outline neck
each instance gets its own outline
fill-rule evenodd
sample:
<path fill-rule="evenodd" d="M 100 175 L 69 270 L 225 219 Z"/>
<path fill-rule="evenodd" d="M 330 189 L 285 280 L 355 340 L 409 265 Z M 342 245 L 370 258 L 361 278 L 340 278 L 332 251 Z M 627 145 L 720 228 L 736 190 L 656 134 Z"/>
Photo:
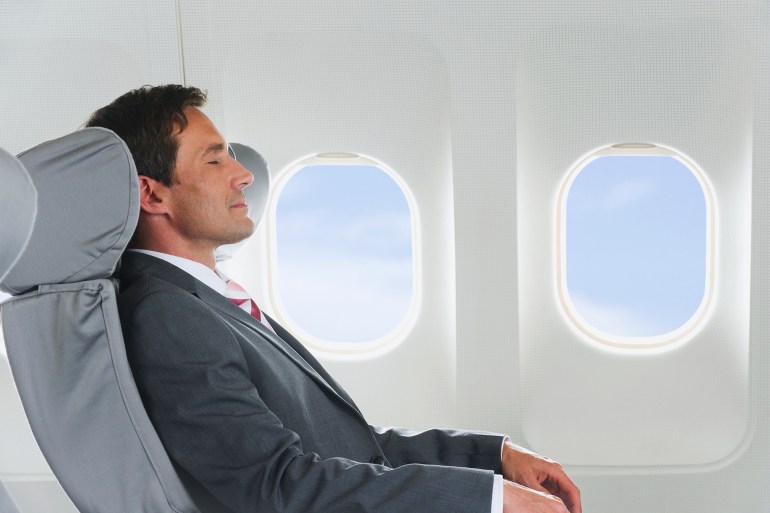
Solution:
<path fill-rule="evenodd" d="M 139 240 L 131 247 L 133 248 L 159 252 L 187 259 L 200 263 L 213 270 L 215 269 L 216 263 L 214 249 L 205 249 L 197 248 L 191 245 L 186 245 L 162 243 L 155 243 Z"/>
<path fill-rule="evenodd" d="M 178 231 L 169 228 L 155 219 L 151 218 L 139 223 L 135 236 L 134 249 L 142 249 L 164 253 L 188 259 L 202 264 L 213 270 L 216 264 L 215 255 L 216 245 L 209 241 L 190 239 L 181 235 Z"/>

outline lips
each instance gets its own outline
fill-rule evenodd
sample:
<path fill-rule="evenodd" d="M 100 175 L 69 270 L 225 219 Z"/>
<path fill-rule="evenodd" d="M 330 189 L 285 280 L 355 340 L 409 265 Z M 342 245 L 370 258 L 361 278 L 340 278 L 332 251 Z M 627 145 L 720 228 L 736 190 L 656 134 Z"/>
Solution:
<path fill-rule="evenodd" d="M 237 200 L 229 207 L 233 208 L 248 208 L 248 205 L 245 197 L 242 197 Z"/>

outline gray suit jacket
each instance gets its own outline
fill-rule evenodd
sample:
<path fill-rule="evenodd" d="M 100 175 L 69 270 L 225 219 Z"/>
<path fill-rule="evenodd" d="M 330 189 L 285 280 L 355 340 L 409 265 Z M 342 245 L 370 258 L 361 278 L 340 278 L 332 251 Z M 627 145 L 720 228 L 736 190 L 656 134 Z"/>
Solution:
<path fill-rule="evenodd" d="M 211 509 L 249 513 L 379 512 L 400 513 L 488 513 L 490 506 L 494 471 L 500 472 L 501 435 L 442 430 L 431 430 L 419 433 L 396 429 L 381 429 L 369 425 L 349 396 L 298 341 L 270 318 L 277 335 L 213 290 L 176 267 L 152 256 L 128 252 L 121 261 L 119 307 L 129 362 L 148 414 L 166 449 L 184 479 L 203 503 L 218 504 Z"/>

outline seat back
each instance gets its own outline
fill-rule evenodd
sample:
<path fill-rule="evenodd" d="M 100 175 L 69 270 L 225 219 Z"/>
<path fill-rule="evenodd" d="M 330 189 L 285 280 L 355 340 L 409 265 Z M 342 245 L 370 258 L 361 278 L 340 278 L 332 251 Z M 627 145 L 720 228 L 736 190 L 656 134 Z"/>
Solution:
<path fill-rule="evenodd" d="M 25 168 L 15 157 L 0 149 L 0 200 L 0 219 L 4 220 L 0 225 L 0 278 L 1 280 L 17 260 L 28 243 L 37 209 L 37 193 Z M 4 484 L 0 479 L 0 511 L 7 513 L 19 513 L 18 508 L 8 493 Z"/>
<path fill-rule="evenodd" d="M 87 128 L 56 140 L 43 143 L 19 155 L 38 192 L 38 212 L 29 244 L 0 284 L 0 288 L 15 295 L 0 310 L 7 354 L 21 401 L 35 437 L 54 474 L 79 511 L 84 513 L 199 512 L 177 475 L 146 414 L 128 366 L 117 308 L 115 283 L 110 278 L 136 226 L 139 212 L 139 194 L 136 170 L 127 146 L 112 132 L 99 128 Z"/>
<path fill-rule="evenodd" d="M 0 148 L 0 206 L 0 236 L 0 281 L 13 266 L 26 246 L 31 235 L 34 221 L 37 210 L 37 194 L 28 173 L 19 160 Z"/>

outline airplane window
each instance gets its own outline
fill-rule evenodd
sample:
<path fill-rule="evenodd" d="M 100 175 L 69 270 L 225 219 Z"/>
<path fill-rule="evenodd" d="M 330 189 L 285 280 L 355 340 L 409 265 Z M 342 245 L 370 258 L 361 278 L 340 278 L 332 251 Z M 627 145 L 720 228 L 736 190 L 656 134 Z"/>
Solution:
<path fill-rule="evenodd" d="M 275 213 L 276 268 L 273 273 L 277 286 L 273 287 L 279 308 L 299 332 L 327 349 L 330 343 L 338 349 L 360 349 L 368 343 L 389 337 L 402 326 L 413 304 L 412 215 L 410 205 L 401 187 L 390 174 L 370 161 L 353 158 L 354 163 L 327 163 L 315 158 L 311 164 L 298 166 L 279 191 Z"/>
<path fill-rule="evenodd" d="M 572 174 L 561 194 L 559 270 L 562 302 L 569 316 L 583 332 L 600 341 L 633 346 L 659 345 L 683 335 L 697 325 L 709 303 L 713 254 L 713 202 L 702 174 L 692 162 L 677 153 L 651 145 L 620 145 L 581 161 Z"/>

